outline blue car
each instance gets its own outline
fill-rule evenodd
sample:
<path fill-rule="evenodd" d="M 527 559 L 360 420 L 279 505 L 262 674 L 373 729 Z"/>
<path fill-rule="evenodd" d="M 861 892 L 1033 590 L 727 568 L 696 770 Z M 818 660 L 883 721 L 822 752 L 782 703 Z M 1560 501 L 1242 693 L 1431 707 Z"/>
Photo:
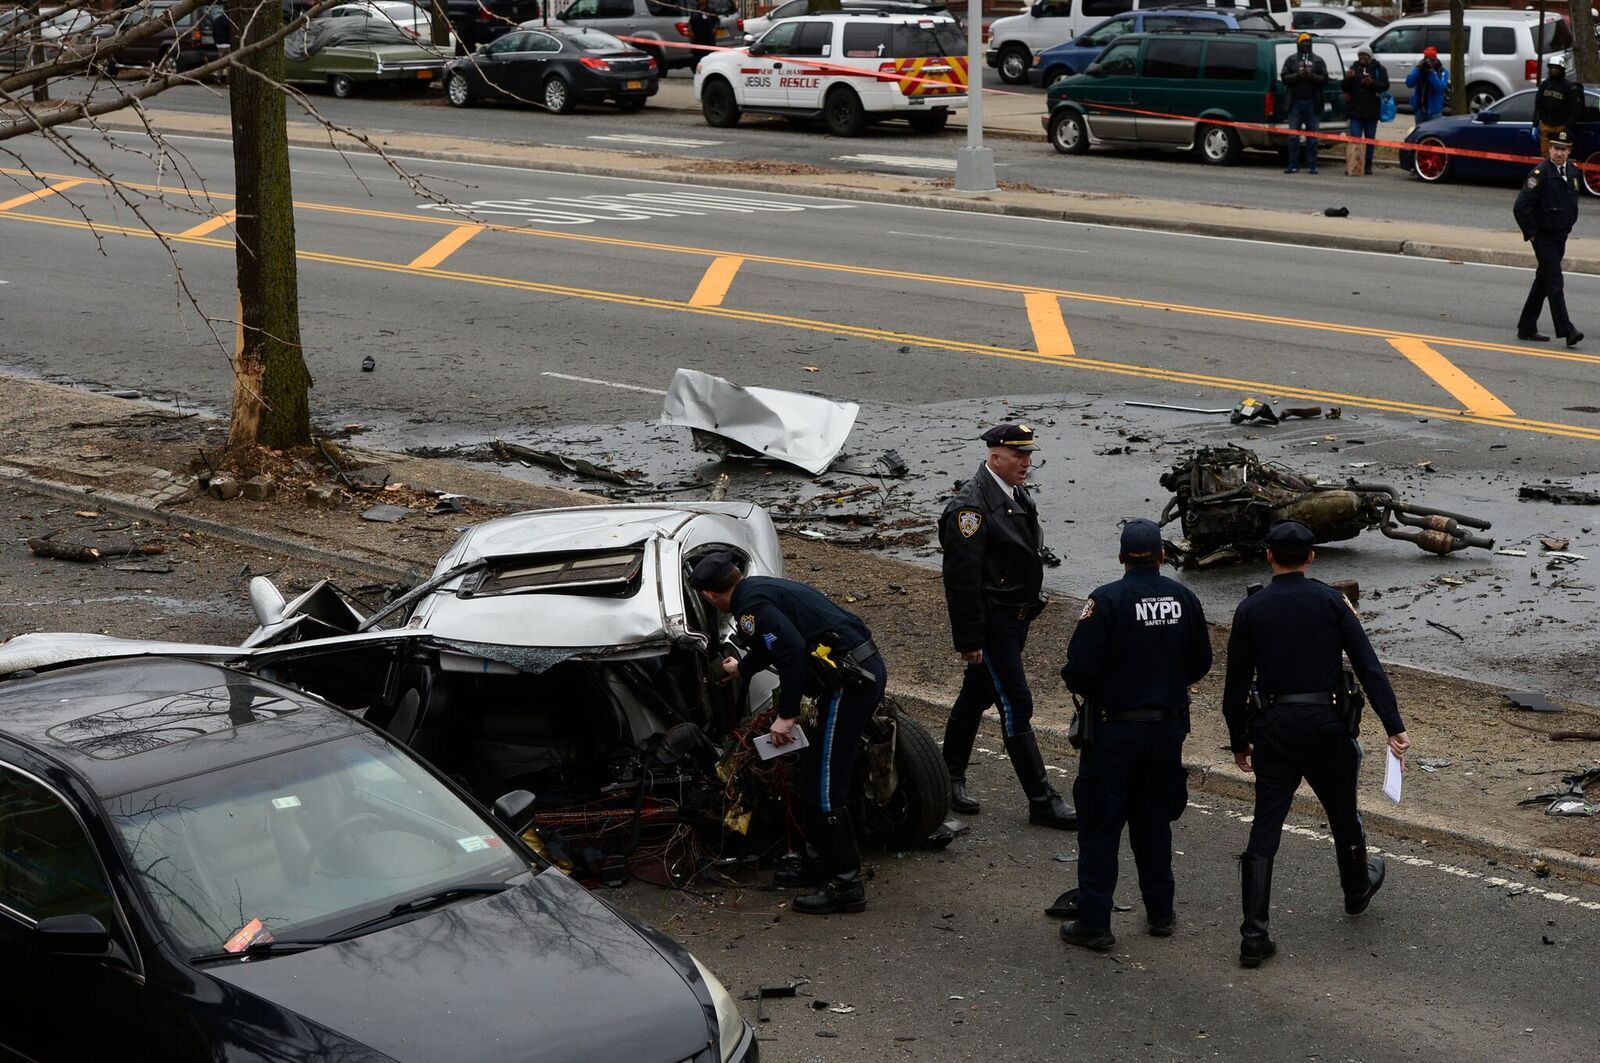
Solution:
<path fill-rule="evenodd" d="M 1132 11 L 1106 19 L 1072 40 L 1046 49 L 1035 55 L 1026 80 L 1035 87 L 1047 87 L 1060 79 L 1082 73 L 1107 45 L 1120 36 L 1131 33 L 1193 30 L 1204 31 L 1247 29 L 1278 32 L 1282 29 L 1263 11 L 1241 10 L 1235 13 L 1213 8 L 1160 8 L 1148 12 Z"/>
<path fill-rule="evenodd" d="M 1526 157 L 1526 161 L 1513 162 L 1457 156 L 1406 148 L 1400 151 L 1400 165 L 1430 184 L 1452 179 L 1515 183 L 1523 180 L 1539 158 L 1539 137 L 1534 115 L 1536 89 L 1511 94 L 1471 115 L 1444 117 L 1420 124 L 1406 137 L 1406 145 L 1447 147 Z M 1573 127 L 1574 143 L 1573 162 L 1600 164 L 1600 92 L 1586 92 L 1584 119 Z M 1600 174 L 1584 168 L 1580 171 L 1584 192 L 1600 197 Z"/>

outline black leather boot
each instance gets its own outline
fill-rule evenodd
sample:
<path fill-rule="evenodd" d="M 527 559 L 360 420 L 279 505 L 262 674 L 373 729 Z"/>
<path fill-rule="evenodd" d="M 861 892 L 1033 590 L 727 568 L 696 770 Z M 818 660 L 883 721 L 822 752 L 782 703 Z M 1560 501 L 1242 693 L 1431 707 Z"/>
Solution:
<path fill-rule="evenodd" d="M 1249 968 L 1257 967 L 1276 952 L 1276 945 L 1268 935 L 1270 893 L 1273 859 L 1245 853 L 1240 858 L 1240 868 L 1243 920 L 1241 927 L 1240 965 Z"/>
<path fill-rule="evenodd" d="M 951 810 L 958 813 L 970 815 L 979 813 L 981 809 L 980 803 L 968 795 L 966 791 L 966 781 L 964 777 L 952 776 L 950 806 Z"/>
<path fill-rule="evenodd" d="M 1032 824 L 1067 830 L 1076 830 L 1078 819 L 1073 808 L 1049 784 L 1042 758 L 1033 731 L 1007 738 L 1005 746 L 1021 785 L 1029 800 L 1029 820 Z"/>
<path fill-rule="evenodd" d="M 1345 898 L 1345 912 L 1350 915 L 1358 915 L 1364 912 L 1383 883 L 1386 875 L 1386 866 L 1381 857 L 1368 857 L 1365 842 L 1336 847 L 1340 876 Z"/>
<path fill-rule="evenodd" d="M 816 887 L 823 884 L 828 876 L 819 851 L 808 841 L 799 853 L 790 853 L 780 859 L 774 871 L 773 884 L 779 888 Z"/>
<path fill-rule="evenodd" d="M 1088 929 L 1075 919 L 1061 925 L 1059 933 L 1064 942 L 1095 951 L 1109 951 L 1115 944 L 1115 938 L 1109 929 Z"/>
<path fill-rule="evenodd" d="M 828 876 L 817 892 L 796 897 L 791 906 L 794 911 L 809 914 L 822 914 L 860 912 L 867 906 L 852 817 L 847 809 L 825 814 L 822 818 L 822 826 L 817 842 Z"/>

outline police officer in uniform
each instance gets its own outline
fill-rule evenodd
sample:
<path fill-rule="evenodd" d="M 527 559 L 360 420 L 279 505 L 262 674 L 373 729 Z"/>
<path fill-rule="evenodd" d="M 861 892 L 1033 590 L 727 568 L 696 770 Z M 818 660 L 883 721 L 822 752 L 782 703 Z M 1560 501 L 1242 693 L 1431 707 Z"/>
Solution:
<path fill-rule="evenodd" d="M 1392 688 L 1366 636 L 1354 606 L 1341 592 L 1305 575 L 1313 555 L 1314 534 L 1303 523 L 1288 521 L 1274 525 L 1265 538 L 1273 581 L 1237 606 L 1229 641 L 1223 707 L 1237 766 L 1256 775 L 1254 814 L 1247 849 L 1240 859 L 1243 913 L 1240 965 L 1254 968 L 1277 951 L 1268 933 L 1272 865 L 1292 798 L 1303 777 L 1310 784 L 1325 811 L 1334 843 L 1347 914 L 1363 913 L 1385 878 L 1382 858 L 1368 859 L 1364 832 L 1356 801 L 1356 781 L 1362 753 L 1353 735 L 1360 711 L 1342 665 L 1346 656 L 1388 734 L 1388 748 L 1402 759 L 1410 743 Z"/>
<path fill-rule="evenodd" d="M 1061 925 L 1061 938 L 1071 944 L 1102 951 L 1114 945 L 1110 924 L 1121 832 L 1126 823 L 1151 936 L 1170 937 L 1175 923 L 1171 825 L 1187 805 L 1186 773 L 1180 757 L 1188 727 L 1189 688 L 1211 669 L 1212 651 L 1202 605 L 1191 590 L 1160 572 L 1164 549 L 1158 525 L 1142 518 L 1124 525 L 1119 543 L 1125 576 L 1091 592 L 1071 639 L 1061 677 L 1078 698 L 1082 744 L 1074 796 L 1079 818 L 1077 919 Z"/>
<path fill-rule="evenodd" d="M 779 700 L 771 731 L 775 746 L 790 744 L 804 695 L 814 698 L 818 713 L 806 748 L 801 750 L 802 799 L 806 807 L 806 831 L 821 859 L 811 884 L 821 885 L 820 891 L 795 898 L 793 910 L 811 914 L 863 911 L 866 903 L 855 831 L 847 801 L 855 759 L 864 727 L 884 695 L 887 670 L 865 624 L 816 590 L 801 583 L 770 577 L 744 576 L 731 552 L 716 552 L 699 561 L 691 573 L 691 586 L 719 611 L 732 615 L 750 650 L 742 660 L 728 656 L 721 664 L 727 677 L 748 677 L 772 667 L 779 677 Z"/>
<path fill-rule="evenodd" d="M 962 687 L 949 715 L 942 751 L 952 779 L 952 809 L 965 814 L 977 813 L 981 806 L 966 793 L 966 772 L 983 712 L 998 703 L 1005 746 L 1028 801 L 1030 823 L 1063 829 L 1076 829 L 1076 813 L 1050 785 L 1031 725 L 1033 702 L 1021 659 L 1030 624 L 1044 607 L 1042 541 L 1037 510 L 1024 485 L 1037 446 L 1033 430 L 1025 424 L 1001 423 L 981 435 L 988 448 L 986 461 L 949 502 L 939 521 L 945 592 L 955 650 L 967 664 Z"/>
<path fill-rule="evenodd" d="M 1538 85 L 1536 101 L 1536 115 L 1539 124 L 1541 156 L 1548 157 L 1551 133 L 1558 129 L 1565 129 L 1582 120 L 1586 97 L 1583 86 L 1577 79 L 1568 80 L 1564 64 L 1560 59 L 1551 59 L 1547 65 L 1548 77 Z"/>
<path fill-rule="evenodd" d="M 1579 177 L 1577 169 L 1568 162 L 1573 139 L 1569 130 L 1559 128 L 1549 135 L 1549 157 L 1530 172 L 1514 204 L 1514 216 L 1525 240 L 1531 241 L 1537 262 L 1536 273 L 1518 323 L 1518 339 L 1546 343 L 1551 338 L 1536 331 L 1542 304 L 1548 299 L 1555 334 L 1565 337 L 1567 347 L 1577 346 L 1584 334 L 1575 327 L 1567 313 L 1561 264 L 1569 234 L 1578 219 Z"/>

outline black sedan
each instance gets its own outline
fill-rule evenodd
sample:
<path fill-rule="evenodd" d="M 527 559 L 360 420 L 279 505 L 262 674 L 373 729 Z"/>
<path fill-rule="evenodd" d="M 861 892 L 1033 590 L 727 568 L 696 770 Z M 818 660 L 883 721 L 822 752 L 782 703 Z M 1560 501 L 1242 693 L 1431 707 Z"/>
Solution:
<path fill-rule="evenodd" d="M 525 849 L 518 834 L 534 803 L 525 791 L 505 795 L 490 818 L 439 776 L 372 727 L 304 694 L 211 663 L 177 658 L 128 658 L 18 673 L 0 683 L 0 1001 L 0 1059 L 149 1061 L 569 1061 L 605 1059 L 670 1063 L 754 1063 L 758 1049 L 725 989 L 679 945 L 624 918 Z"/>
<path fill-rule="evenodd" d="M 659 87 L 656 60 L 606 33 L 587 29 L 550 27 L 514 31 L 449 64 L 445 77 L 445 92 L 452 105 L 465 107 L 481 99 L 504 99 L 537 104 L 556 114 L 568 113 L 579 103 L 599 103 L 609 99 L 626 112 L 639 111 Z"/>

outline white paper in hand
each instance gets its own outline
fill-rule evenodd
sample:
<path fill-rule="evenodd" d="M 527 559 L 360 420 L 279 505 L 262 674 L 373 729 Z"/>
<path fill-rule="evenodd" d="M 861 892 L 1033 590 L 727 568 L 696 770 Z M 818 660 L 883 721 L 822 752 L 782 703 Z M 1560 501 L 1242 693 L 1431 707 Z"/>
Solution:
<path fill-rule="evenodd" d="M 1384 793 L 1392 800 L 1397 803 L 1401 802 L 1403 766 L 1401 761 L 1392 750 L 1386 747 L 1385 775 L 1383 787 Z"/>
<path fill-rule="evenodd" d="M 770 732 L 753 739 L 752 744 L 763 761 L 788 754 L 806 748 L 809 744 L 803 728 L 796 726 L 790 731 L 791 742 L 781 747 L 775 746 Z"/>

